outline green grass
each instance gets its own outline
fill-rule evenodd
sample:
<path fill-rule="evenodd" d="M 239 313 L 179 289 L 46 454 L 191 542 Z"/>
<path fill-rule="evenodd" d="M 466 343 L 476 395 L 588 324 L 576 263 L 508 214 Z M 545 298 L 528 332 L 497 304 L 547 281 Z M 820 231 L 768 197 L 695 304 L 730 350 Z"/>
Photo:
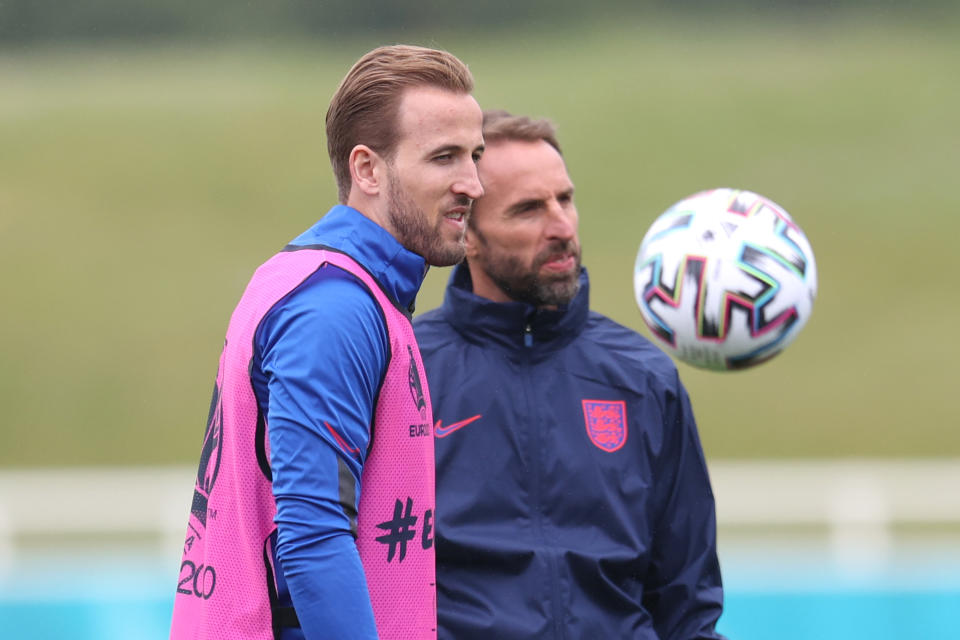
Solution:
<path fill-rule="evenodd" d="M 592 274 L 594 308 L 644 332 L 633 301 L 631 275 L 636 248 L 652 218 L 681 197 L 711 186 L 740 186 L 768 195 L 790 211 L 815 246 L 821 289 L 811 321 L 791 349 L 761 368 L 737 374 L 706 373 L 682 366 L 709 457 L 960 454 L 960 422 L 953 395 L 960 349 L 954 326 L 960 310 L 956 269 L 960 200 L 955 184 L 959 167 L 960 39 L 954 24 L 897 27 L 848 21 L 789 26 L 774 22 L 639 22 L 547 33 L 500 33 L 401 38 L 447 47 L 471 64 L 481 104 L 552 117 L 558 124 L 577 194 L 586 263 Z M 178 463 L 196 460 L 220 345 L 230 312 L 254 267 L 324 213 L 335 198 L 322 131 L 328 99 L 351 61 L 375 42 L 355 42 L 336 48 L 316 44 L 84 49 L 0 53 L 0 265 L 2 269 L 0 466 Z M 438 305 L 448 270 L 434 270 L 419 299 L 420 310 Z"/>

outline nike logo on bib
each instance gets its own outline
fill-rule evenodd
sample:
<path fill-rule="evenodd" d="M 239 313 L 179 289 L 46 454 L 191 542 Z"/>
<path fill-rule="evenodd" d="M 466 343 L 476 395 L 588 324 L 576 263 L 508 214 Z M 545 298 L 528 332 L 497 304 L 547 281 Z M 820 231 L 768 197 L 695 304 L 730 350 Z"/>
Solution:
<path fill-rule="evenodd" d="M 482 417 L 482 413 L 464 420 L 450 424 L 445 427 L 442 426 L 442 420 L 437 420 L 434 429 L 435 436 L 438 438 L 442 438 L 457 430 L 474 422 Z"/>

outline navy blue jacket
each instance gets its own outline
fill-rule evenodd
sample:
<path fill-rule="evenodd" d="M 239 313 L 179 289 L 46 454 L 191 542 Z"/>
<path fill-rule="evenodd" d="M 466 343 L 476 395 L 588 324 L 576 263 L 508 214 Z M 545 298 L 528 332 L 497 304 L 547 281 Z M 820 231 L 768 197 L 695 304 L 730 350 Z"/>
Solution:
<path fill-rule="evenodd" d="M 458 640 L 557 638 L 683 640 L 723 638 L 713 630 L 722 610 L 722 585 L 717 556 L 714 500 L 690 403 L 671 360 L 642 336 L 589 309 L 588 278 L 582 271 L 580 292 L 571 304 L 556 311 L 538 310 L 523 303 L 496 303 L 474 296 L 467 268 L 455 268 L 442 306 L 417 318 L 415 327 L 426 368 L 436 421 L 437 487 L 436 543 L 440 637 Z"/>

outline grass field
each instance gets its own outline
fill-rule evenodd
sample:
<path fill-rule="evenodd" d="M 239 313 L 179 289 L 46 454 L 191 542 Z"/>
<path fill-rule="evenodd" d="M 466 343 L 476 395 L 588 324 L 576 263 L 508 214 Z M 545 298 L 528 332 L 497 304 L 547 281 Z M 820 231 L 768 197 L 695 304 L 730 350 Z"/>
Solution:
<path fill-rule="evenodd" d="M 960 290 L 957 280 L 960 144 L 960 34 L 955 23 L 896 27 L 856 20 L 790 26 L 774 22 L 637 22 L 563 32 L 414 36 L 401 39 L 450 48 L 471 65 L 482 105 L 547 116 L 557 121 L 577 190 L 586 263 L 592 275 L 594 308 L 641 330 L 630 283 L 635 251 L 650 221 L 675 200 L 705 187 L 738 186 L 766 194 L 790 211 L 815 246 L 821 288 L 811 321 L 789 351 L 756 370 L 734 374 L 705 373 L 682 366 L 709 457 L 886 456 L 960 455 L 960 415 L 956 400 Z M 229 314 L 254 268 L 325 212 L 335 197 L 322 132 L 327 101 L 350 62 L 377 42 L 46 49 L 0 53 L 0 363 L 0 399 L 4 414 L 0 440 L 0 466 L 179 463 L 196 460 L 220 345 Z M 438 305 L 448 270 L 429 275 L 418 308 Z"/>

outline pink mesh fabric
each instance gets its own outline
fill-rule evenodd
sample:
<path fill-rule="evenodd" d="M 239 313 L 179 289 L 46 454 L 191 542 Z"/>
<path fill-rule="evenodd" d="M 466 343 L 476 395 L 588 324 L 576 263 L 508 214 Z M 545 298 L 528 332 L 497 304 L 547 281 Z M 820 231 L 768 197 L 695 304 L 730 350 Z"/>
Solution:
<path fill-rule="evenodd" d="M 381 639 L 394 638 L 436 638 L 435 554 L 433 544 L 433 515 L 435 511 L 434 446 L 432 427 L 432 413 L 423 366 L 410 323 L 404 315 L 394 309 L 395 318 L 388 322 L 398 329 L 390 335 L 394 355 L 377 405 L 373 449 L 365 464 L 362 481 L 363 487 L 358 514 L 358 549 L 368 577 L 368 586 Z"/>
<path fill-rule="evenodd" d="M 364 466 L 358 520 L 358 545 L 381 640 L 413 640 L 437 638 L 433 536 L 434 491 L 432 413 L 422 363 L 409 319 L 396 309 L 373 278 L 350 258 L 337 252 L 307 249 L 277 254 L 257 270 L 231 317 L 221 358 L 188 525 L 171 629 L 171 639 L 216 638 L 273 639 L 270 593 L 274 586 L 267 541 L 274 530 L 276 507 L 269 480 L 262 468 L 270 458 L 265 424 L 258 425 L 258 410 L 248 371 L 254 332 L 269 308 L 327 262 L 348 271 L 364 282 L 383 310 L 391 345 L 391 358 L 375 411 L 373 447 Z"/>

